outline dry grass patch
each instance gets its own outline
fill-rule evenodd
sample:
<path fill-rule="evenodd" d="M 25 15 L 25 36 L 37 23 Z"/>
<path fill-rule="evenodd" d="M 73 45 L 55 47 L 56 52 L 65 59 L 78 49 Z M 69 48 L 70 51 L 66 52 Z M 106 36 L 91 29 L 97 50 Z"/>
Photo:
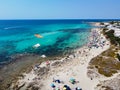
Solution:
<path fill-rule="evenodd" d="M 99 73 L 108 77 L 113 75 L 115 72 L 116 74 L 119 69 L 120 71 L 120 63 L 116 58 L 115 60 L 116 52 L 116 48 L 115 50 L 112 46 L 110 49 L 104 52 L 100 55 L 94 58 L 90 61 L 89 66 L 90 68 L 89 69 L 95 68 L 99 70 L 98 71 Z"/>

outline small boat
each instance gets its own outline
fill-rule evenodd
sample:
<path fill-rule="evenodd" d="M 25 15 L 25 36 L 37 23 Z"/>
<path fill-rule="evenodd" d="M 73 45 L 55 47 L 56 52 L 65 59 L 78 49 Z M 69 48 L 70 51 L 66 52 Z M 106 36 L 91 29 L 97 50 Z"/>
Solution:
<path fill-rule="evenodd" d="M 37 48 L 41 45 L 38 43 L 36 44 L 32 47 Z"/>
<path fill-rule="evenodd" d="M 35 37 L 39 38 L 43 38 L 44 37 L 39 34 L 34 34 Z"/>

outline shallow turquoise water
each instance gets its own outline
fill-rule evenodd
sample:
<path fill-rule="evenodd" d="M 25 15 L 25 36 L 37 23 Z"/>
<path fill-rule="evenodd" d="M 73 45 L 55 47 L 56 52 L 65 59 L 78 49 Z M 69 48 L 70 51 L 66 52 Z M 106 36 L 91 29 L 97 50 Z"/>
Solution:
<path fill-rule="evenodd" d="M 87 23 L 77 22 L 65 22 L 59 23 L 59 21 L 57 21 L 53 23 L 41 23 L 42 21 L 30 23 L 17 23 L 20 21 L 13 21 L 11 25 L 10 21 L 8 24 L 7 20 L 4 25 L 1 20 L 0 25 L 0 58 L 1 56 L 0 62 L 2 62 L 8 60 L 9 60 L 10 56 L 18 53 L 22 53 L 26 52 L 29 53 L 33 53 L 41 55 L 41 54 L 45 54 L 48 56 L 58 54 L 64 52 L 65 50 L 78 48 L 79 47 L 83 45 L 88 41 L 87 36 L 88 38 L 91 26 L 91 25 Z M 33 35 L 37 33 L 43 36 L 43 38 L 37 38 Z M 33 45 L 37 44 L 38 42 L 41 46 L 38 48 L 37 49 L 33 48 Z"/>

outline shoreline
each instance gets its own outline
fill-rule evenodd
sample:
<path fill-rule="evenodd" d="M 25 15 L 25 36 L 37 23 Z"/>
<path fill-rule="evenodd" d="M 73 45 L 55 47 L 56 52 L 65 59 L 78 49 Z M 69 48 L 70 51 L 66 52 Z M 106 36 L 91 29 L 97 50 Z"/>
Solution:
<path fill-rule="evenodd" d="M 37 77 L 37 73 L 38 74 L 41 74 L 41 72 L 35 73 L 34 69 L 29 73 L 28 74 L 24 74 L 24 78 L 19 79 L 16 85 L 12 84 L 14 85 L 10 88 L 13 88 L 14 86 L 20 89 L 21 90 L 23 90 L 19 88 L 27 88 L 31 82 L 32 83 L 39 82 L 39 84 L 35 84 L 37 87 L 42 85 L 43 85 L 42 87 L 40 87 L 40 90 L 52 90 L 48 88 L 50 88 L 50 84 L 52 81 L 53 77 L 59 78 L 55 75 L 58 75 L 60 80 L 63 80 L 66 84 L 71 86 L 68 79 L 73 76 L 74 76 L 75 79 L 80 80 L 78 81 L 82 83 L 78 83 L 77 86 L 81 87 L 83 90 L 87 90 L 87 87 L 92 88 L 89 90 L 94 90 L 93 87 L 98 84 L 98 80 L 96 79 L 95 79 L 91 81 L 91 80 L 87 75 L 87 67 L 91 59 L 102 53 L 104 51 L 108 49 L 110 44 L 108 40 L 106 40 L 106 38 L 101 34 L 99 30 L 101 29 L 96 28 L 95 31 L 100 34 L 100 37 L 104 37 L 104 41 L 105 39 L 107 44 L 105 44 L 102 48 L 100 47 L 96 49 L 95 47 L 92 47 L 90 50 L 87 45 L 85 45 L 82 47 L 76 50 L 76 53 L 73 54 L 66 58 L 66 57 L 60 60 L 56 61 L 57 60 L 53 61 L 49 61 L 50 65 L 46 67 L 46 63 L 44 61 L 41 65 L 40 64 L 38 69 L 35 70 L 38 71 L 42 71 L 39 69 L 43 69 L 43 70 L 44 72 L 41 77 L 38 75 Z M 82 76 L 80 79 L 79 74 Z M 48 84 L 44 86 L 45 82 L 46 83 Z M 76 70 L 78 73 L 74 72 Z M 70 87 L 72 88 L 75 86 Z M 46 68 L 45 69 L 44 69 L 42 68 Z M 75 73 L 76 75 L 73 74 Z M 83 74 L 81 74 L 79 73 L 81 73 Z M 86 86 L 85 84 L 86 82 Z M 58 64 L 55 64 L 56 63 Z M 71 70 L 72 69 L 74 70 Z M 46 71 L 47 70 L 49 71 Z M 63 76 L 65 77 L 62 77 Z M 67 80 L 64 80 L 65 79 Z"/>
<path fill-rule="evenodd" d="M 52 58 L 52 60 L 56 59 L 60 59 L 63 57 L 57 56 L 53 57 L 49 57 L 43 58 L 39 55 L 29 54 L 21 56 L 16 56 L 18 57 L 14 59 L 16 60 L 12 60 L 11 62 L 4 65 L 2 65 L 4 66 L 0 68 L 0 74 L 1 72 L 0 77 L 0 89 L 4 90 L 4 89 L 6 90 L 12 82 L 16 82 L 17 81 L 19 77 L 23 77 L 22 73 L 23 75 L 23 73 L 27 73 L 31 71 L 33 66 L 37 64 L 50 59 L 51 60 Z"/>

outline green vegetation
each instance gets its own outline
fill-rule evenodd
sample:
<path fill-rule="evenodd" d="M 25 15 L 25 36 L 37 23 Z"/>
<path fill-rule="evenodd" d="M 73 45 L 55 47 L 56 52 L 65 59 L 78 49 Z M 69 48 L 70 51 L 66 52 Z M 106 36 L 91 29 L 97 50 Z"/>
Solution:
<path fill-rule="evenodd" d="M 120 62 L 120 55 L 118 54 L 117 53 L 117 57 Z"/>
<path fill-rule="evenodd" d="M 114 75 L 112 74 L 117 73 L 117 70 L 120 70 L 120 62 L 118 61 L 114 58 L 116 54 L 115 55 L 115 51 L 112 47 L 112 49 L 110 49 L 102 53 L 102 54 L 97 57 L 93 58 L 90 62 L 90 67 L 92 68 L 93 67 L 97 69 L 98 69 L 98 71 L 99 73 L 108 77 Z"/>
<path fill-rule="evenodd" d="M 111 21 L 110 24 L 114 24 L 115 22 L 116 21 Z"/>
<path fill-rule="evenodd" d="M 100 84 L 98 84 L 97 87 L 101 87 L 105 89 L 103 90 L 114 90 L 112 89 L 111 88 L 107 86 L 103 86 Z"/>
<path fill-rule="evenodd" d="M 103 32 L 106 36 L 109 40 L 110 39 L 111 44 L 116 45 L 120 45 L 120 38 L 119 37 L 115 37 L 114 34 L 114 30 L 111 30 L 106 32 L 107 29 L 105 28 L 104 27 Z"/>
<path fill-rule="evenodd" d="M 89 64 L 90 69 L 94 68 L 98 69 L 98 72 L 103 75 L 109 77 L 113 75 L 115 72 L 116 74 L 119 69 L 120 71 L 120 55 L 118 54 L 117 53 L 119 49 L 120 51 L 120 46 L 119 48 L 120 44 L 120 39 L 119 37 L 115 37 L 114 34 L 114 30 L 109 30 L 105 27 L 104 29 L 103 27 L 103 33 L 106 37 L 106 38 L 110 40 L 111 44 L 110 49 L 107 49 L 109 50 L 103 52 L 103 53 L 96 57 L 91 60 Z M 111 22 L 111 24 L 114 24 L 114 22 Z M 118 58 L 118 60 L 116 59 L 114 58 Z"/>

